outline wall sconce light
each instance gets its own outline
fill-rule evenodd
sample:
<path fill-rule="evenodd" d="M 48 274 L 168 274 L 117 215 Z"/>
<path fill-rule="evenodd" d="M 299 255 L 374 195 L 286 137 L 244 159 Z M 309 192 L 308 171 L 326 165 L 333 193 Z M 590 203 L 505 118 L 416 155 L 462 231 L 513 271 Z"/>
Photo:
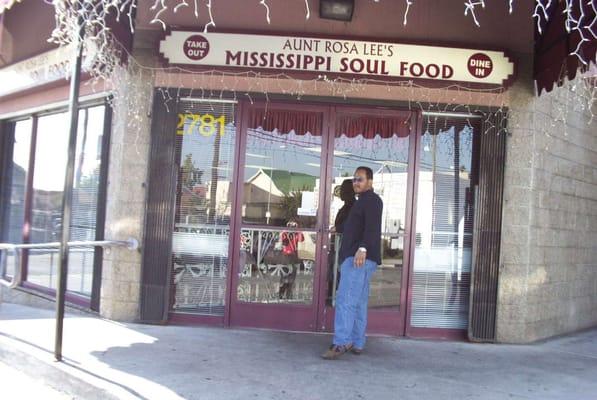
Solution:
<path fill-rule="evenodd" d="M 344 21 L 351 21 L 354 9 L 354 0 L 320 0 L 320 7 L 319 11 L 321 19 L 330 19 Z"/>

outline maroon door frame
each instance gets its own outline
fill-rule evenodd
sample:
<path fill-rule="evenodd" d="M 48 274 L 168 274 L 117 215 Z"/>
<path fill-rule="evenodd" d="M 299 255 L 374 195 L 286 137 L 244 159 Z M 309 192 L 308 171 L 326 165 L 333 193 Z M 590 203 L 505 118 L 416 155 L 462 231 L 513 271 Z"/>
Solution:
<path fill-rule="evenodd" d="M 316 289 L 322 273 L 322 259 L 328 255 L 323 249 L 323 226 L 325 219 L 325 210 L 318 212 L 316 225 L 315 229 L 305 229 L 301 231 L 317 232 L 315 263 L 315 269 L 313 279 L 313 299 L 311 305 L 277 304 L 266 304 L 241 302 L 237 300 L 237 288 L 239 280 L 239 261 L 240 255 L 239 248 L 240 232 L 243 227 L 242 218 L 242 200 L 244 185 L 244 173 L 247 136 L 244 132 L 249 128 L 248 123 L 249 111 L 253 108 L 279 109 L 283 110 L 319 112 L 323 113 L 321 153 L 322 161 L 328 152 L 329 140 L 326 134 L 329 116 L 325 106 L 311 105 L 300 105 L 293 103 L 275 102 L 255 102 L 251 103 L 243 102 L 238 159 L 236 171 L 236 189 L 234 209 L 234 229 L 232 234 L 234 245 L 229 258 L 232 262 L 229 268 L 231 278 L 229 288 L 227 313 L 226 320 L 228 325 L 299 331 L 315 331 L 320 292 Z M 326 195 L 325 191 L 320 189 L 318 203 L 322 205 Z M 325 164 L 321 163 L 320 175 Z M 260 226 L 248 225 L 252 228 L 260 228 Z"/>
<path fill-rule="evenodd" d="M 403 266 L 401 278 L 400 305 L 399 310 L 381 310 L 369 309 L 368 322 L 368 333 L 396 336 L 404 336 L 407 323 L 406 315 L 410 305 L 409 294 L 410 286 L 408 285 L 411 267 L 411 245 L 414 241 L 413 231 L 415 226 L 411 224 L 414 207 L 414 192 L 413 188 L 414 182 L 415 164 L 414 159 L 417 149 L 420 129 L 421 113 L 393 108 L 386 108 L 367 106 L 349 106 L 339 105 L 331 108 L 330 127 L 330 132 L 335 132 L 335 123 L 338 116 L 347 114 L 362 115 L 365 111 L 368 115 L 383 116 L 405 116 L 411 113 L 411 126 L 409 140 L 408 167 L 405 228 L 404 237 Z M 318 323 L 319 330 L 329 332 L 333 331 L 334 308 L 325 304 L 325 292 L 327 288 L 326 282 L 322 280 L 320 284 L 321 301 Z M 331 178 L 333 169 L 333 141 L 330 145 L 331 149 L 327 154 L 327 176 Z M 331 191 L 326 189 L 326 206 L 331 200 Z M 328 134 L 332 142 L 336 135 Z M 324 238 L 329 241 L 329 235 L 325 234 Z M 330 207 L 325 206 L 327 213 Z M 324 244 L 329 248 L 329 243 Z"/>
<path fill-rule="evenodd" d="M 420 153 L 423 123 L 423 116 L 421 110 L 411 111 L 397 107 L 390 107 L 363 105 L 323 104 L 314 102 L 298 104 L 291 100 L 281 100 L 262 102 L 239 100 L 235 115 L 237 119 L 233 179 L 235 183 L 232 204 L 234 212 L 230 227 L 231 236 L 229 246 L 229 273 L 226 281 L 227 301 L 224 317 L 169 313 L 169 322 L 174 323 L 203 324 L 225 326 L 257 326 L 270 329 L 308 331 L 331 332 L 333 328 L 334 309 L 326 306 L 326 281 L 320 278 L 327 265 L 327 251 L 323 246 L 329 247 L 328 231 L 325 221 L 329 221 L 329 209 L 327 205 L 332 195 L 327 186 L 333 170 L 333 136 L 327 132 L 334 132 L 336 116 L 343 113 L 366 113 L 378 115 L 398 115 L 408 112 L 412 113 L 409 147 L 406 216 L 405 222 L 403 268 L 401 280 L 400 311 L 389 311 L 370 309 L 368 333 L 385 335 L 424 338 L 466 340 L 466 330 L 435 328 L 419 328 L 410 326 L 413 280 L 412 273 L 416 242 L 416 208 L 418 192 L 418 180 L 420 165 Z M 235 267 L 239 261 L 240 234 L 242 223 L 242 198 L 246 137 L 244 133 L 248 124 L 248 114 L 251 106 L 265 106 L 269 109 L 276 108 L 324 112 L 322 140 L 322 160 L 326 167 L 321 178 L 325 190 L 320 190 L 319 200 L 322 205 L 317 228 L 318 238 L 316 243 L 317 249 L 312 310 L 303 313 L 302 320 L 281 329 L 279 322 L 288 320 L 288 315 L 283 312 L 274 312 L 262 319 L 254 318 L 260 313 L 280 307 L 291 310 L 306 306 L 247 303 L 235 306 L 237 292 L 238 272 Z"/>
<path fill-rule="evenodd" d="M 336 117 L 341 114 L 361 114 L 365 113 L 381 116 L 403 116 L 407 113 L 411 113 L 411 133 L 409 137 L 409 149 L 406 214 L 404 238 L 403 268 L 401 280 L 400 310 L 370 310 L 369 319 L 369 329 L 372 333 L 399 336 L 405 335 L 408 324 L 407 313 L 410 303 L 410 275 L 412 255 L 414 248 L 414 214 L 416 158 L 422 121 L 421 113 L 397 109 L 370 106 L 303 104 L 299 105 L 292 102 L 249 102 L 241 101 L 240 106 L 242 115 L 238 128 L 235 170 L 236 184 L 233 208 L 235 212 L 231 226 L 230 261 L 230 277 L 227 282 L 228 300 L 223 323 L 228 326 L 244 326 L 297 331 L 331 331 L 333 327 L 334 309 L 326 305 L 327 282 L 320 277 L 327 272 L 327 253 L 329 238 L 327 224 L 329 220 L 329 204 L 332 194 L 328 187 L 333 172 L 333 158 L 334 132 Z M 238 278 L 239 253 L 238 249 L 242 222 L 242 202 L 244 174 L 246 138 L 245 132 L 248 126 L 249 110 L 253 107 L 266 107 L 270 109 L 284 109 L 323 112 L 322 147 L 322 171 L 319 199 L 320 208 L 316 230 L 317 234 L 313 302 L 311 306 L 299 305 L 246 303 L 236 301 Z"/>
<path fill-rule="evenodd" d="M 440 328 L 429 328 L 413 327 L 410 323 L 412 312 L 412 295 L 414 282 L 413 265 L 409 265 L 408 290 L 407 289 L 408 297 L 408 305 L 405 316 L 406 322 L 405 336 L 409 337 L 431 339 L 465 340 L 467 337 L 467 330 Z M 418 189 L 420 165 L 420 151 L 423 132 L 423 116 L 420 112 L 417 124 L 415 153 L 412 158 L 415 169 L 413 175 L 414 183 L 408 188 L 412 187 L 413 193 L 412 205 L 416 205 L 418 200 Z M 414 260 L 416 241 L 416 218 L 417 208 L 413 207 L 410 214 L 412 225 L 410 237 L 410 245 L 409 253 Z"/>

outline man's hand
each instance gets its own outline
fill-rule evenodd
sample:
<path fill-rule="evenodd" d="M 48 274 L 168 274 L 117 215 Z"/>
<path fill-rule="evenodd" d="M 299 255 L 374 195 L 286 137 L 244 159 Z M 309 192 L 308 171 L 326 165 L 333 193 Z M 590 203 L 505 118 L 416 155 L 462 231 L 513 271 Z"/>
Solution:
<path fill-rule="evenodd" d="M 367 253 L 365 251 L 357 250 L 354 257 L 354 265 L 358 268 L 362 267 L 364 264 L 366 259 L 366 255 Z"/>

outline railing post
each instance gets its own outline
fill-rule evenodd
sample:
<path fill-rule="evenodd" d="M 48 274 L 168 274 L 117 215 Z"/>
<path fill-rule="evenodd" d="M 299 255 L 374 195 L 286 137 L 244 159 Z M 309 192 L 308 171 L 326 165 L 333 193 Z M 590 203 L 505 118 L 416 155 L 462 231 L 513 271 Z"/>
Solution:
<path fill-rule="evenodd" d="M 56 314 L 55 347 L 54 354 L 57 361 L 62 361 L 62 350 L 63 328 L 65 305 L 65 296 L 67 280 L 68 266 L 68 259 L 71 217 L 74 170 L 76 151 L 76 141 L 78 122 L 79 91 L 82 57 L 84 33 L 84 21 L 81 15 L 78 19 L 79 35 L 78 33 L 76 48 L 76 59 L 72 66 L 69 101 L 70 124 L 69 137 L 68 158 L 65 177 L 62 207 L 62 232 L 60 245 L 59 258 L 58 280 L 56 294 Z"/>

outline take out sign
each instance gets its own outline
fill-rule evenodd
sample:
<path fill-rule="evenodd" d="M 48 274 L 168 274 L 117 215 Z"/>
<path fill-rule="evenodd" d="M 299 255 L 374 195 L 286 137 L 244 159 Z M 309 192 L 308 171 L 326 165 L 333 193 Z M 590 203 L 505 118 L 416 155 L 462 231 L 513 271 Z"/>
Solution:
<path fill-rule="evenodd" d="M 170 31 L 160 43 L 160 54 L 168 64 L 173 65 L 222 67 L 226 69 L 261 70 L 271 73 L 311 73 L 315 76 L 342 76 L 350 78 L 393 81 L 422 80 L 457 82 L 506 87 L 513 80 L 515 64 L 503 51 L 367 41 L 309 37 L 251 34 L 221 33 L 201 33 L 190 31 Z"/>

